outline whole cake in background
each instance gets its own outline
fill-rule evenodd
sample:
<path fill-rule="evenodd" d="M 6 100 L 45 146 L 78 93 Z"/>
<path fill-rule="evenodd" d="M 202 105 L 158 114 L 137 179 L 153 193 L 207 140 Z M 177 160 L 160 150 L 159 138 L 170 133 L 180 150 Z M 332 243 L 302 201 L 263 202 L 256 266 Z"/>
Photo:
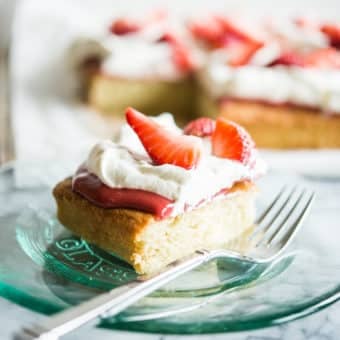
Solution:
<path fill-rule="evenodd" d="M 168 111 L 173 113 L 179 122 L 186 122 L 193 117 L 207 114 L 214 118 L 220 115 L 239 123 L 248 129 L 259 147 L 280 148 L 340 148 L 340 24 L 313 21 L 302 18 L 294 20 L 285 19 L 253 20 L 213 14 L 189 18 L 174 18 L 162 10 L 139 17 L 116 18 L 102 36 L 94 38 L 84 37 L 74 42 L 69 51 L 72 62 L 81 74 L 88 103 L 99 111 L 122 116 L 124 109 L 128 104 L 151 114 Z"/>

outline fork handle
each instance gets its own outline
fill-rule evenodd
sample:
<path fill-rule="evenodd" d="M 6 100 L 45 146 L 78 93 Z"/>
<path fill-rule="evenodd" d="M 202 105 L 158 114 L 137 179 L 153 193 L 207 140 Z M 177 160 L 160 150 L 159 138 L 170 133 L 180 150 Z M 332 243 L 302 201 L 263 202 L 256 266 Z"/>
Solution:
<path fill-rule="evenodd" d="M 16 335 L 16 339 L 57 339 L 61 336 L 91 321 L 95 321 L 99 317 L 105 317 L 115 315 L 137 301 L 180 275 L 185 273 L 193 269 L 210 260 L 214 257 L 212 253 L 207 251 L 197 251 L 191 256 L 176 262 L 167 267 L 167 269 L 156 276 L 146 279 L 142 277 L 127 284 L 111 290 L 81 304 L 70 308 L 57 314 L 38 324 L 34 324 L 29 327 L 23 328 L 20 333 Z"/>

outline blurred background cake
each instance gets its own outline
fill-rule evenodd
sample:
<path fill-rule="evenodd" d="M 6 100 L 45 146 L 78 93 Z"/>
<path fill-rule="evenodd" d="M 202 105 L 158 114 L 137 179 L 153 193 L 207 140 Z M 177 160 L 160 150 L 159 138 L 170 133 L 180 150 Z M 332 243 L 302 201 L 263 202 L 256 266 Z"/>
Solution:
<path fill-rule="evenodd" d="M 263 43 L 242 66 L 236 67 L 228 63 L 228 55 L 219 55 L 221 59 L 216 58 L 201 72 L 199 77 L 202 90 L 198 98 L 200 102 L 199 112 L 203 114 L 221 115 L 237 121 L 247 127 L 260 147 L 275 148 L 333 148 L 340 147 L 340 66 L 339 37 L 334 32 L 340 32 L 339 26 L 310 22 L 301 19 L 269 22 L 264 25 L 267 35 Z"/>
<path fill-rule="evenodd" d="M 259 147 L 274 148 L 340 148 L 340 51 L 340 25 L 305 19 L 251 19 L 238 16 L 209 14 L 202 16 L 173 17 L 164 11 L 156 11 L 137 17 L 119 17 L 112 21 L 103 36 L 94 38 L 83 38 L 75 41 L 70 50 L 71 60 L 81 74 L 87 103 L 102 112 L 120 115 L 129 104 L 140 110 L 155 114 L 172 111 L 178 120 L 184 122 L 195 116 L 217 116 L 222 115 L 243 125 L 250 131 Z"/>

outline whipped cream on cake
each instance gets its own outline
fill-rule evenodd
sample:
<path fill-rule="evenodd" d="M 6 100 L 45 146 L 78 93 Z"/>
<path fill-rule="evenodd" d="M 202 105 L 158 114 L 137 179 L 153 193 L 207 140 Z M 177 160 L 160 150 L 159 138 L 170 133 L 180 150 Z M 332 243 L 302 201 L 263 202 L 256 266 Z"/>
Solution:
<path fill-rule="evenodd" d="M 79 38 L 73 45 L 69 53 L 70 63 L 74 65 L 80 64 L 82 60 L 86 60 L 86 57 L 92 56 L 101 60 L 100 71 L 107 76 L 126 77 L 138 79 L 156 78 L 165 79 L 179 79 L 183 77 L 183 72 L 177 68 L 173 61 L 173 51 L 170 44 L 162 42 L 156 43 L 148 40 L 136 39 L 136 37 L 122 38 L 111 35 L 100 38 Z"/>
<path fill-rule="evenodd" d="M 269 68 L 250 65 L 243 66 L 242 68 L 234 68 L 221 64 L 215 64 L 211 65 L 200 72 L 200 82 L 212 97 L 219 98 L 227 96 L 241 99 L 262 100 L 270 103 L 279 104 L 295 104 L 315 108 L 319 108 L 325 111 L 340 114 L 340 72 L 329 69 L 321 69 L 277 66 Z"/>
<path fill-rule="evenodd" d="M 72 65 L 81 65 L 83 61 L 90 57 L 100 59 L 100 71 L 107 76 L 120 77 L 134 79 L 152 79 L 177 80 L 182 78 L 192 71 L 198 65 L 202 63 L 202 54 L 193 44 L 191 37 L 189 36 L 184 24 L 179 20 L 175 20 L 163 13 L 154 12 L 150 18 L 118 19 L 114 21 L 107 31 L 92 37 L 79 37 L 72 45 L 69 52 L 69 60 Z"/>
<path fill-rule="evenodd" d="M 197 207 L 219 197 L 223 197 L 235 183 L 243 181 L 251 181 L 261 175 L 265 170 L 265 165 L 254 149 L 249 165 L 233 160 L 214 156 L 211 151 L 211 143 L 210 138 L 191 137 L 204 144 L 201 158 L 196 167 L 188 169 L 172 164 L 165 164 L 155 165 L 135 133 L 127 124 L 122 127 L 122 131 L 115 141 L 105 140 L 94 146 L 84 164 L 74 177 L 73 182 L 90 173 L 96 176 L 105 186 L 115 189 L 135 189 L 153 193 L 168 199 L 171 204 L 171 211 L 170 216 L 174 216 Z M 172 116 L 167 113 L 153 119 L 161 126 L 175 133 L 181 132 L 174 122 Z"/>

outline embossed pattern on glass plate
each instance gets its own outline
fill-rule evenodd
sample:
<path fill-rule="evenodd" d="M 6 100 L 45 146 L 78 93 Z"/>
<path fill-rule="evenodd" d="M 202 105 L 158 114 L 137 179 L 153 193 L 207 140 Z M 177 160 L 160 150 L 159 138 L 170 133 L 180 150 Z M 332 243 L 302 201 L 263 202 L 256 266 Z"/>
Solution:
<path fill-rule="evenodd" d="M 211 263 L 197 271 L 177 280 L 160 291 L 141 301 L 115 317 L 102 321 L 101 327 L 125 329 L 149 332 L 180 333 L 190 334 L 195 333 L 223 332 L 261 327 L 297 318 L 324 307 L 338 299 L 340 290 L 340 267 L 337 237 L 340 212 L 340 182 L 308 181 L 307 185 L 312 185 L 318 194 L 312 213 L 302 230 L 293 249 L 299 249 L 294 257 L 291 252 L 268 268 L 255 268 L 247 264 L 217 262 Z M 130 267 L 110 254 L 90 245 L 67 232 L 54 218 L 55 207 L 49 189 L 17 190 L 12 185 L 10 171 L 4 171 L 0 176 L 0 225 L 1 229 L 0 250 L 0 294 L 16 302 L 38 311 L 49 314 L 89 298 L 103 290 L 133 279 L 135 274 Z M 305 180 L 291 175 L 271 174 L 261 181 L 260 205 L 269 202 L 273 193 L 285 183 Z M 244 270 L 247 275 L 240 275 Z"/>

